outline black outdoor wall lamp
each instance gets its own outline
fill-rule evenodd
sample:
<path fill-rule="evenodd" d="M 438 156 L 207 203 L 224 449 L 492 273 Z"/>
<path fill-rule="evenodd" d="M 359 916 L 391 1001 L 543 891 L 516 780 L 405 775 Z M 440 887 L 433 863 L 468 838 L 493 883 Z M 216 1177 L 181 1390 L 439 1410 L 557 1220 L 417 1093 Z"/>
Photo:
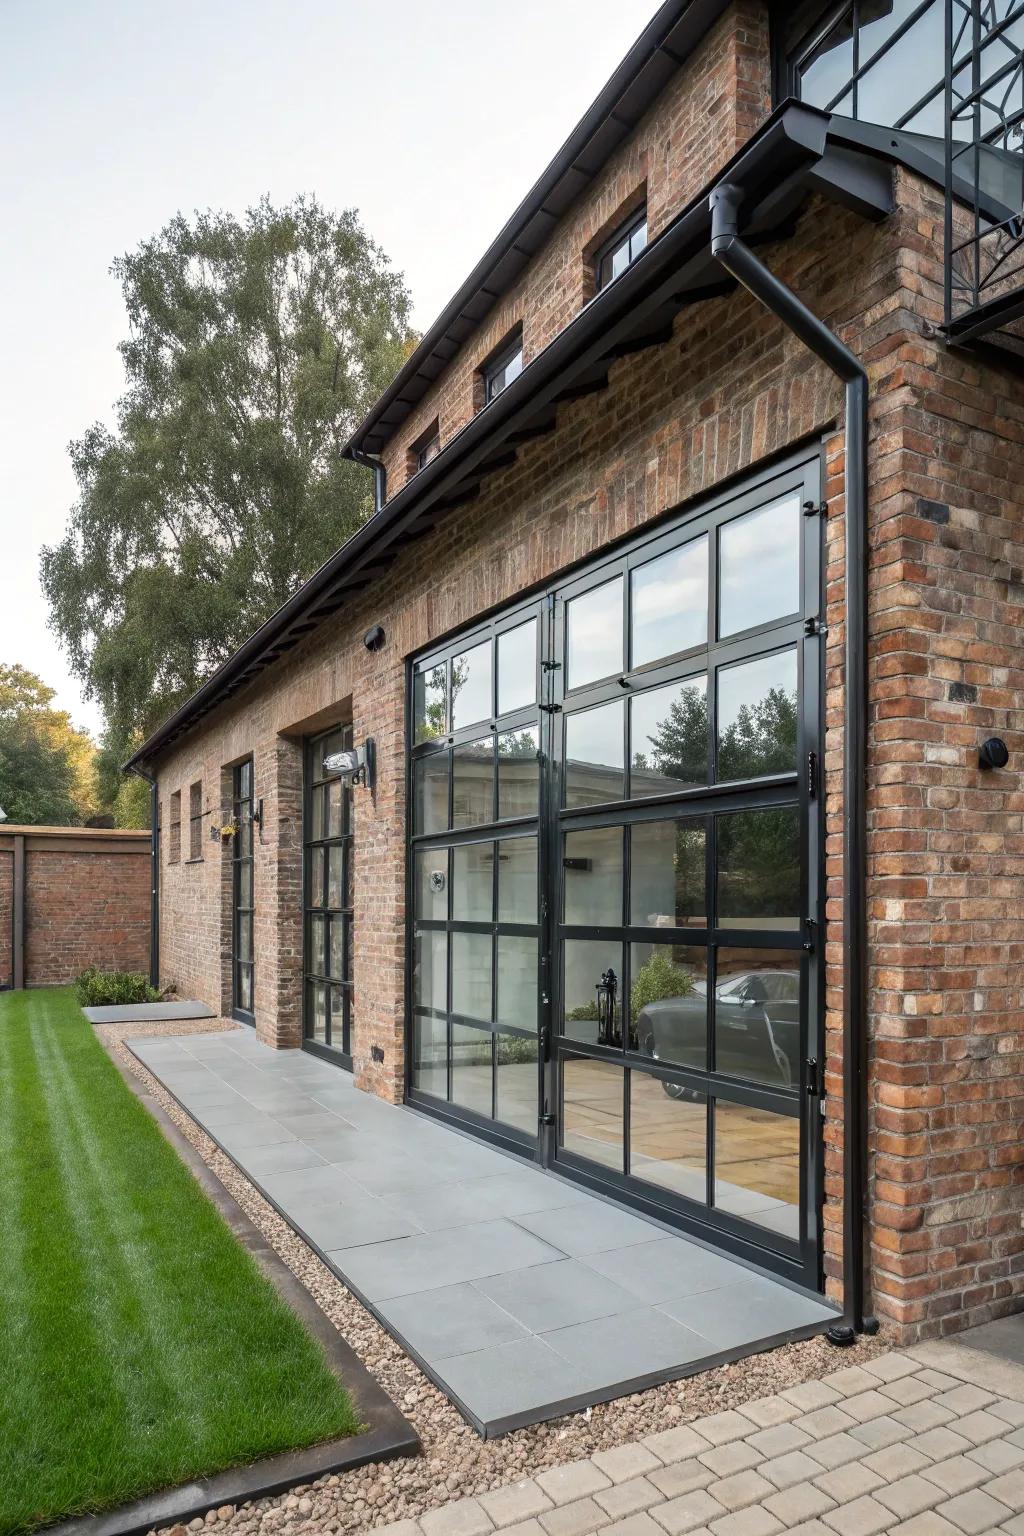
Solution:
<path fill-rule="evenodd" d="M 979 750 L 979 768 L 985 771 L 1004 768 L 1009 760 L 1009 751 L 1004 741 L 997 737 L 990 737 L 983 742 Z"/>
<path fill-rule="evenodd" d="M 339 775 L 343 780 L 354 785 L 359 784 L 369 789 L 371 793 L 375 790 L 376 776 L 376 763 L 375 740 L 368 737 L 362 746 L 326 755 L 323 761 L 325 771 Z"/>

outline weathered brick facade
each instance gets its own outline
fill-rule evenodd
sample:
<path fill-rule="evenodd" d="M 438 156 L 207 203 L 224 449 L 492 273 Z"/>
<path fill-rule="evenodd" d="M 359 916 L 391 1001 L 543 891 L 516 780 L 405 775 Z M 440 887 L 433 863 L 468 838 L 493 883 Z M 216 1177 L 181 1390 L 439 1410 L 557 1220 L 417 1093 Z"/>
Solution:
<path fill-rule="evenodd" d="M 896 212 L 878 224 L 814 199 L 788 238 L 761 254 L 867 365 L 870 377 L 869 538 L 870 1259 L 874 1309 L 909 1338 L 965 1326 L 1018 1306 L 1024 1291 L 1024 1175 L 1021 1146 L 1024 1026 L 1018 970 L 1024 947 L 1018 896 L 1024 853 L 1019 782 L 1021 606 L 1024 601 L 1024 395 L 1009 373 L 946 347 L 933 330 L 941 316 L 940 195 L 915 176 L 897 172 Z M 827 922 L 825 1272 L 828 1292 L 839 1296 L 842 1252 L 842 1032 L 843 398 L 836 380 L 746 294 L 731 293 L 682 312 L 671 340 L 614 364 L 607 391 L 559 407 L 557 431 L 523 449 L 517 459 L 295 648 L 159 756 L 161 813 L 171 794 L 201 778 L 209 824 L 227 818 L 231 764 L 251 753 L 265 816 L 256 847 L 256 1023 L 262 1039 L 295 1046 L 301 1034 L 301 737 L 340 719 L 352 719 L 355 740 L 377 740 L 377 794 L 355 790 L 355 1074 L 359 1086 L 395 1100 L 404 1091 L 406 658 L 664 514 L 796 445 L 820 441 L 826 470 L 826 702 Z M 769 51 L 764 6 L 734 4 L 517 284 L 411 413 L 386 452 L 392 492 L 406 480 L 408 449 L 437 417 L 443 445 L 473 412 L 475 370 L 520 320 L 528 359 L 585 303 L 586 254 L 644 185 L 653 236 L 744 142 L 769 109 Z M 165 980 L 219 1008 L 230 1001 L 229 853 L 203 832 L 203 859 L 161 868 L 162 969 Z M 976 766 L 979 740 L 994 733 L 1010 744 L 1010 770 L 986 775 Z M 383 649 L 367 652 L 361 637 L 376 622 L 387 632 Z"/>
<path fill-rule="evenodd" d="M 0 988 L 15 985 L 15 901 L 23 903 L 24 944 L 21 965 L 23 986 L 54 985 L 70 982 L 88 966 L 148 972 L 150 932 L 150 834 L 82 828 L 23 827 L 7 825 L 0 827 Z M 24 888 L 18 889 L 16 865 L 23 858 Z"/>

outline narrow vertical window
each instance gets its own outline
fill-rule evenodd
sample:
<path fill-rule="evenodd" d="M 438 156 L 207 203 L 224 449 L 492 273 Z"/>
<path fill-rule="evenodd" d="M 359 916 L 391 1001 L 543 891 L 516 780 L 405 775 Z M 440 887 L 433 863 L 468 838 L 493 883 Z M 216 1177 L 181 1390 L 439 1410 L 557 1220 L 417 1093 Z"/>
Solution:
<path fill-rule="evenodd" d="M 168 863 L 174 864 L 180 862 L 181 850 L 181 790 L 173 792 L 170 798 Z"/>
<path fill-rule="evenodd" d="M 623 273 L 637 258 L 647 245 L 647 211 L 645 205 L 635 211 L 598 250 L 595 256 L 595 270 L 596 288 L 600 290 L 606 287 Z"/>
<path fill-rule="evenodd" d="M 189 798 L 189 861 L 197 861 L 202 859 L 202 780 L 194 782 L 190 787 Z"/>

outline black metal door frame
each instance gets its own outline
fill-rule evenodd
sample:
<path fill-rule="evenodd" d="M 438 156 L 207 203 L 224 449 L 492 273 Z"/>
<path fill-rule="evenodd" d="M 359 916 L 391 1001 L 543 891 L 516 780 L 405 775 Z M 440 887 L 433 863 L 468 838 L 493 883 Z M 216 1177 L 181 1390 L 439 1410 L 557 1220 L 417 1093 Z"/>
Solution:
<path fill-rule="evenodd" d="M 538 864 L 540 943 L 538 994 L 540 1043 L 538 1138 L 534 1145 L 492 1121 L 421 1092 L 412 1079 L 412 1017 L 413 919 L 408 927 L 406 1093 L 410 1102 L 616 1198 L 813 1289 L 820 1289 L 823 1164 L 821 1116 L 824 974 L 820 940 L 824 897 L 824 829 L 821 776 L 824 669 L 820 452 L 797 454 L 602 554 L 531 601 L 540 619 L 541 757 Z M 722 1073 L 669 1067 L 631 1050 L 586 1046 L 557 1032 L 563 983 L 561 962 L 562 838 L 566 826 L 630 826 L 683 814 L 706 815 L 709 832 L 708 869 L 713 869 L 716 812 L 798 805 L 801 855 L 801 929 L 781 939 L 779 931 L 707 927 L 705 944 L 789 948 L 798 956 L 803 1037 L 798 1087 L 791 1090 L 746 1082 Z M 749 781 L 672 794 L 567 812 L 561 805 L 563 720 L 575 710 L 673 681 L 707 667 L 709 702 L 714 700 L 714 666 L 791 647 L 798 653 L 798 758 L 793 772 Z M 561 1146 L 561 1062 L 580 1055 L 614 1061 L 624 1069 L 624 1128 L 627 1138 L 630 1068 L 739 1104 L 771 1110 L 801 1122 L 799 1241 L 780 1238 L 741 1219 L 691 1202 L 573 1155 Z M 721 642 L 714 638 L 699 656 L 687 653 L 576 691 L 564 689 L 566 600 L 642 563 L 705 531 L 713 546 L 720 525 L 794 491 L 803 503 L 800 612 Z M 633 942 L 651 942 L 651 931 L 632 929 L 625 920 L 610 939 L 627 958 Z M 505 627 L 531 607 L 530 599 L 497 615 Z M 487 625 L 453 638 L 451 651 L 470 646 Z M 716 560 L 711 559 L 710 611 L 717 613 Z M 447 833 L 443 841 L 451 843 L 496 833 Z M 409 852 L 408 912 L 413 914 L 412 856 Z M 710 702 L 709 736 L 714 743 L 714 702 Z M 413 741 L 411 669 L 409 741 Z M 623 900 L 628 901 L 628 851 Z M 412 759 L 407 786 L 412 806 Z M 449 1093 L 451 1079 L 451 1036 L 449 1032 Z M 628 957 L 622 987 L 628 986 Z"/>
<path fill-rule="evenodd" d="M 352 747 L 352 723 L 340 723 L 303 740 L 303 814 L 302 909 L 303 953 L 302 990 L 302 1048 L 351 1072 L 354 993 L 352 978 L 353 932 L 353 839 L 351 786 L 323 770 L 322 758 L 332 737 L 335 751 Z M 325 1037 L 322 1042 L 315 1037 L 315 998 L 317 989 L 322 989 L 325 1009 Z M 312 925 L 322 923 L 323 967 L 317 968 Z M 334 994 L 342 1001 L 340 1039 L 335 1040 Z M 331 850 L 339 850 L 340 873 L 333 889 L 331 875 Z M 333 798 L 324 786 L 336 786 L 338 816 L 333 833 L 330 820 Z M 320 792 L 320 823 L 316 824 L 313 801 L 315 793 Z M 340 947 L 334 944 L 335 928 L 341 935 Z"/>
<path fill-rule="evenodd" d="M 255 984 L 254 945 L 255 899 L 254 882 L 253 759 L 251 755 L 232 768 L 232 821 L 235 829 L 232 841 L 232 1018 L 251 1026 L 255 1026 Z M 241 936 L 242 920 L 248 916 L 248 943 L 243 945 Z M 242 978 L 248 977 L 248 1007 L 244 1004 Z M 248 882 L 248 902 L 243 901 L 243 885 Z"/>

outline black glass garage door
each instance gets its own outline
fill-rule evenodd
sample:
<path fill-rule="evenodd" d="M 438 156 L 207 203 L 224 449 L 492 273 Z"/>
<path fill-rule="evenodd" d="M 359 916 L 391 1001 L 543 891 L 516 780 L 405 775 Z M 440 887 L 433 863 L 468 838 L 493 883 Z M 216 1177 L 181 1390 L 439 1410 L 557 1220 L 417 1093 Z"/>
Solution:
<path fill-rule="evenodd" d="M 412 690 L 412 946 L 410 1098 L 531 1150 L 540 1160 L 802 1279 L 817 1282 L 820 1161 L 818 917 L 822 852 L 817 790 L 822 658 L 817 460 L 778 472 L 602 560 L 560 587 L 415 665 Z"/>
<path fill-rule="evenodd" d="M 352 786 L 324 767 L 324 758 L 352 748 L 352 726 L 343 725 L 308 739 L 305 746 L 304 841 L 304 1045 L 312 1051 L 324 1053 L 350 1069 L 352 1061 L 353 995 L 352 968 L 353 880 Z"/>

